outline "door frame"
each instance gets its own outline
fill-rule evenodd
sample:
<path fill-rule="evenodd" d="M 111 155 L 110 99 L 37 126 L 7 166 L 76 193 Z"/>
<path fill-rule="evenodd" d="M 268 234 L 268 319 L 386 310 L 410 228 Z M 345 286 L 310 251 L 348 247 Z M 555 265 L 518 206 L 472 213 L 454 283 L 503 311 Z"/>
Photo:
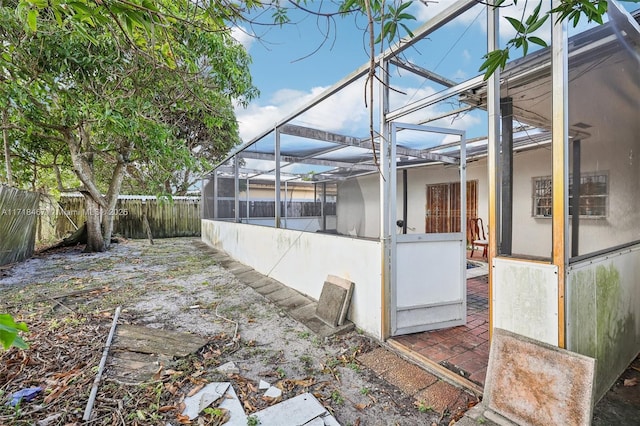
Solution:
<path fill-rule="evenodd" d="M 389 245 L 389 303 L 387 311 L 389 316 L 390 336 L 466 324 L 466 190 L 466 131 L 396 122 L 391 122 L 390 132 L 391 144 L 391 158 L 395 158 L 395 148 L 397 144 L 397 132 L 402 129 L 457 136 L 460 138 L 460 158 L 441 156 L 438 161 L 459 166 L 460 188 L 461 226 L 460 232 L 444 234 L 421 234 L 399 235 L 395 232 L 390 232 Z M 398 323 L 398 242 L 402 244 L 419 242 L 433 244 L 459 242 L 459 248 L 454 249 L 459 255 L 459 263 L 454 257 L 453 264 L 459 264 L 460 270 L 456 272 L 460 278 L 458 283 L 460 287 L 460 299 L 452 302 L 451 304 L 458 304 L 457 310 L 461 311 L 460 317 L 454 320 L 446 319 L 440 322 L 432 322 L 423 326 L 414 326 L 404 327 Z M 395 224 L 397 217 L 397 188 L 395 180 L 397 166 L 395 161 L 390 161 L 389 209 L 387 209 L 389 224 Z M 444 302 L 432 305 L 437 309 L 449 303 Z"/>

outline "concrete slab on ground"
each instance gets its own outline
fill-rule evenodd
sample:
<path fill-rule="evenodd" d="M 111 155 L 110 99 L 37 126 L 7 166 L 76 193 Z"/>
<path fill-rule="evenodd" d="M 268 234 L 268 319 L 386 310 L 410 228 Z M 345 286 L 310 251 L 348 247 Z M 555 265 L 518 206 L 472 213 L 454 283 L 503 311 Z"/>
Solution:
<path fill-rule="evenodd" d="M 350 304 L 354 283 L 345 279 L 333 275 L 329 275 L 324 283 L 317 306 L 316 315 L 324 322 L 333 327 L 342 325 L 345 321 Z"/>
<path fill-rule="evenodd" d="M 254 281 L 245 280 L 240 280 L 244 283 L 255 290 L 273 283 L 277 283 L 278 282 L 270 278 L 260 274 L 261 278 Z"/>
<path fill-rule="evenodd" d="M 269 294 L 279 290 L 282 288 L 282 284 L 274 280 L 270 280 L 272 281 L 266 285 L 254 289 L 255 291 L 264 296 L 266 296 Z"/>
<path fill-rule="evenodd" d="M 466 414 L 464 419 L 456 424 L 463 426 L 489 421 L 502 425 L 536 426 L 551 425 L 586 425 L 591 423 L 593 400 L 593 386 L 595 371 L 595 360 L 591 358 L 559 348 L 513 333 L 499 329 L 494 329 L 490 352 L 487 379 L 481 404 Z"/>
<path fill-rule="evenodd" d="M 239 263 L 235 260 L 227 255 L 223 256 L 222 256 L 218 259 L 220 264 L 220 265 L 226 269 L 229 269 Z"/>
<path fill-rule="evenodd" d="M 514 333 L 499 329 L 494 329 L 484 394 L 483 403 L 487 408 L 521 425 L 578 424 L 589 424 L 592 416 L 593 396 L 593 387 L 595 372 L 595 359 L 536 341 Z"/>
<path fill-rule="evenodd" d="M 287 310 L 292 310 L 306 306 L 314 302 L 308 298 L 304 296 L 299 294 L 295 294 L 288 298 L 280 300 L 278 303 L 279 306 L 284 308 Z"/>
<path fill-rule="evenodd" d="M 282 287 L 275 291 L 268 294 L 267 296 L 269 300 L 278 305 L 282 302 L 290 298 L 297 296 L 301 296 L 300 293 L 290 288 L 285 286 L 280 286 Z"/>
<path fill-rule="evenodd" d="M 358 360 L 376 373 L 381 376 L 395 365 L 401 358 L 396 354 L 381 347 L 380 348 L 376 348 L 359 356 Z"/>
<path fill-rule="evenodd" d="M 261 274 L 253 269 L 249 270 L 241 273 L 235 274 L 238 279 L 245 284 L 249 284 L 258 281 L 264 278 L 264 275 Z"/>
<path fill-rule="evenodd" d="M 224 396 L 230 386 L 230 382 L 215 382 L 208 384 L 202 389 L 194 394 L 195 395 L 187 396 L 184 400 L 185 407 L 181 414 L 187 416 L 188 416 L 190 420 L 197 418 L 202 411 L 207 407 Z"/>
<path fill-rule="evenodd" d="M 326 426 L 341 426 L 338 422 L 316 398 L 310 393 L 304 393 L 257 412 L 251 416 L 258 420 L 258 424 L 265 426 L 302 425 L 316 424 Z"/>
<path fill-rule="evenodd" d="M 246 265 L 239 262 L 233 262 L 235 263 L 231 264 L 227 267 L 224 267 L 227 269 L 235 275 L 237 276 L 243 273 L 248 272 L 254 270 L 251 267 Z"/>
<path fill-rule="evenodd" d="M 495 418 L 491 420 L 492 416 L 490 412 L 487 418 L 485 406 L 478 404 L 467 411 L 463 417 L 455 423 L 455 426 L 480 426 L 478 425 L 487 426 L 518 426 L 506 419 L 500 418 Z"/>
<path fill-rule="evenodd" d="M 387 381 L 394 385 L 404 392 L 410 395 L 415 395 L 422 390 L 431 386 L 438 382 L 438 378 L 416 365 L 401 359 L 396 359 L 391 364 L 389 368 L 380 376 Z"/>
<path fill-rule="evenodd" d="M 348 320 L 344 325 L 337 327 L 331 327 L 316 317 L 316 309 L 317 303 L 315 302 L 288 311 L 289 315 L 294 319 L 304 324 L 308 328 L 321 338 L 327 337 L 354 329 L 354 324 Z"/>
<path fill-rule="evenodd" d="M 247 416 L 241 403 L 233 387 L 230 382 L 214 382 L 208 384 L 193 395 L 189 396 L 184 399 L 184 408 L 181 414 L 187 416 L 191 420 L 195 420 L 204 410 L 215 402 L 221 400 L 216 406 L 221 409 L 226 410 L 228 416 L 224 424 L 227 426 L 247 426 Z"/>

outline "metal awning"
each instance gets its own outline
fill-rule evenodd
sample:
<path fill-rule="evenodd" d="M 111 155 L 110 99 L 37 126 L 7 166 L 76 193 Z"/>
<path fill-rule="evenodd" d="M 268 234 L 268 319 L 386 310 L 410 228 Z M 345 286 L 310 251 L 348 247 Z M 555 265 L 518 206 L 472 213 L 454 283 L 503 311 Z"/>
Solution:
<path fill-rule="evenodd" d="M 281 172 L 283 180 L 337 181 L 377 172 L 379 168 L 377 161 L 380 156 L 380 138 L 376 136 L 343 134 L 304 124 L 302 115 L 367 74 L 369 66 L 365 64 L 312 101 L 284 118 L 271 129 L 266 131 L 234 150 L 210 172 L 234 173 L 243 178 L 267 178 Z M 387 118 L 391 120 L 410 117 L 415 124 L 425 124 L 477 110 L 486 111 L 486 86 L 482 76 L 476 76 L 460 83 L 411 62 L 401 53 L 476 4 L 475 0 L 460 0 L 424 25 L 411 39 L 404 40 L 378 57 L 377 62 L 385 61 L 416 76 L 436 83 L 445 89 L 388 112 Z M 512 98 L 514 115 L 521 124 L 520 132 L 514 131 L 514 152 L 550 143 L 551 110 L 550 105 L 550 49 L 543 49 L 512 62 L 501 74 L 501 97 Z M 624 67 L 602 68 L 602 74 L 584 71 L 598 66 L 605 61 L 620 61 L 623 55 L 616 47 L 616 28 L 606 23 L 572 37 L 569 42 L 571 70 L 569 80 L 587 77 L 595 80 L 593 88 L 605 80 L 622 88 L 635 82 L 624 71 Z M 397 167 L 441 163 L 454 163 L 459 161 L 459 146 L 457 142 L 434 145 L 432 141 L 408 140 L 397 139 Z M 599 116 L 586 117 L 581 113 L 581 122 L 571 124 L 570 133 L 585 138 L 590 130 L 598 126 Z M 472 161 L 487 154 L 487 138 L 467 139 L 467 160 Z M 456 96 L 458 106 L 446 112 L 433 115 L 422 113 L 425 108 Z M 619 114 L 633 114 L 636 109 L 619 104 L 636 100 L 621 98 L 615 100 Z M 582 105 L 581 93 L 572 93 L 574 105 Z M 237 172 L 233 164 L 235 156 L 239 160 Z M 640 18 L 640 13 L 636 12 L 634 16 L 636 20 Z M 635 21 L 624 25 L 638 25 Z M 594 94 L 583 94 L 591 99 Z M 638 117 L 627 117 L 634 121 Z"/>

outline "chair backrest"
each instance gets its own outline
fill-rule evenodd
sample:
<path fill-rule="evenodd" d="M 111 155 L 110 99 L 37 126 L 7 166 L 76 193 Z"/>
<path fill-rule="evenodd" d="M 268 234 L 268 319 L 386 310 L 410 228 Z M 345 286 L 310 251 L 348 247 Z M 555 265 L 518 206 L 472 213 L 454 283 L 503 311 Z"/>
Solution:
<path fill-rule="evenodd" d="M 483 222 L 481 218 L 469 218 L 468 223 L 468 228 L 471 242 L 475 240 L 486 240 L 486 237 L 484 229 Z"/>

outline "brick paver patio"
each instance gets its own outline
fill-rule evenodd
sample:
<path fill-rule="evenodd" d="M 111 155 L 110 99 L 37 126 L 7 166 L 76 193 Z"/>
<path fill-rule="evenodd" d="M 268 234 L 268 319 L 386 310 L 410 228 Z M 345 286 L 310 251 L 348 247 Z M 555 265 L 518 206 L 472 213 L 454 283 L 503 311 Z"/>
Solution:
<path fill-rule="evenodd" d="M 411 350 L 483 387 L 484 385 L 489 355 L 488 290 L 488 277 L 485 275 L 467 279 L 467 324 L 462 326 L 395 337 L 393 340 Z"/>

